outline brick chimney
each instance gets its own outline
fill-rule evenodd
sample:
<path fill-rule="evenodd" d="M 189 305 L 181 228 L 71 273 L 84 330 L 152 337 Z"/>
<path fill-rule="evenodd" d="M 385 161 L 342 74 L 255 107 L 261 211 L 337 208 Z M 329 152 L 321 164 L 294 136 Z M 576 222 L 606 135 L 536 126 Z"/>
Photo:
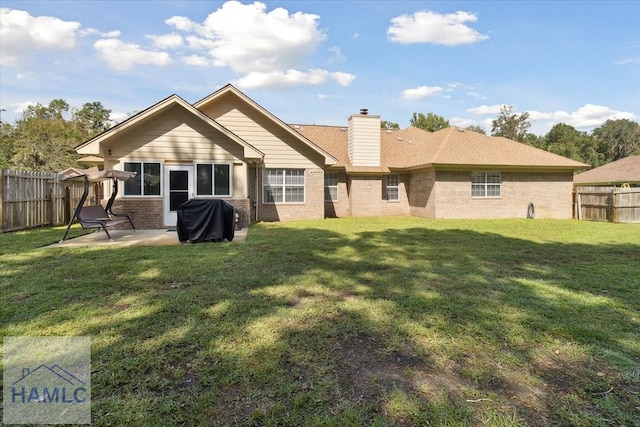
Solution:
<path fill-rule="evenodd" d="M 361 109 L 359 114 L 350 115 L 348 123 L 348 156 L 353 166 L 380 166 L 380 141 L 381 123 L 379 115 L 369 115 L 367 109 Z"/>

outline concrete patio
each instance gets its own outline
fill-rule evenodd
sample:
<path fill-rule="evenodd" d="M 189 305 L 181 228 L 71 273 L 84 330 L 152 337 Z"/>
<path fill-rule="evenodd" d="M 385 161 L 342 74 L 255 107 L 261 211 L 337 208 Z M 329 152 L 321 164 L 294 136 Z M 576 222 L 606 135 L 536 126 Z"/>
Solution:
<path fill-rule="evenodd" d="M 47 246 L 52 248 L 61 247 L 82 247 L 111 246 L 115 247 L 122 246 L 147 246 L 170 245 L 178 245 L 180 244 L 176 230 L 159 229 L 154 230 L 109 230 L 113 240 L 109 240 L 106 234 L 102 230 L 70 239 Z M 244 228 L 240 230 L 235 230 L 233 242 L 224 241 L 219 243 L 241 243 L 245 241 L 248 233 L 248 228 Z M 201 243 L 202 244 L 215 244 L 215 242 Z"/>

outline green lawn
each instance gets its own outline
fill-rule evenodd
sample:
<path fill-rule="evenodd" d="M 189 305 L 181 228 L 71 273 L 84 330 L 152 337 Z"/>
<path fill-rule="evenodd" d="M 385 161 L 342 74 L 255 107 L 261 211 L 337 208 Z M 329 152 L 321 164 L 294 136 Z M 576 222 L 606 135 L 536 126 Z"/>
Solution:
<path fill-rule="evenodd" d="M 251 227 L 247 242 L 124 248 L 42 248 L 60 239 L 64 229 L 43 229 L 0 235 L 0 336 L 83 335 L 92 336 L 92 419 L 95 426 L 140 425 L 327 425 L 331 426 L 390 425 L 531 425 L 640 425 L 640 225 L 546 220 L 432 221 L 410 218 L 372 218 L 258 224 Z"/>

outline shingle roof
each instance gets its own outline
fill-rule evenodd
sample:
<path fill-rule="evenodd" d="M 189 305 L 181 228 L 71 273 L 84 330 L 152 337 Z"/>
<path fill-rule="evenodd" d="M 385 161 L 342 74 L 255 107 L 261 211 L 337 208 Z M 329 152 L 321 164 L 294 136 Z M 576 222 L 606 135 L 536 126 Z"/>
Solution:
<path fill-rule="evenodd" d="M 574 176 L 574 184 L 612 184 L 633 183 L 640 184 L 640 155 L 633 155 L 581 173 Z"/>
<path fill-rule="evenodd" d="M 465 166 L 488 167 L 492 166 L 509 167 L 565 169 L 573 170 L 587 168 L 588 165 L 524 144 L 501 137 L 491 137 L 478 133 L 453 127 L 448 128 L 432 133 L 413 127 L 402 130 L 381 130 L 381 167 L 396 169 L 443 166 Z M 308 125 L 296 125 L 294 128 L 338 159 L 337 165 L 348 169 L 352 168 L 348 158 L 347 135 L 346 127 Z"/>

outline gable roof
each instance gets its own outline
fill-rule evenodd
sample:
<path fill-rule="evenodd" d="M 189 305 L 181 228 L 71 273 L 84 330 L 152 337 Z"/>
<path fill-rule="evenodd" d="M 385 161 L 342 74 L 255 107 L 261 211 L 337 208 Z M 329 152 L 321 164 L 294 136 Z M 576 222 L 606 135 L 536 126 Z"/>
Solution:
<path fill-rule="evenodd" d="M 502 169 L 519 168 L 566 170 L 580 170 L 590 166 L 534 147 L 501 137 L 492 137 L 455 127 L 451 127 L 432 133 L 413 127 L 409 127 L 403 130 L 381 129 L 381 169 L 415 169 L 429 167 L 465 168 L 472 167 L 483 168 L 498 167 Z M 304 125 L 294 125 L 296 129 L 314 142 L 335 155 L 338 160 L 335 166 L 342 166 L 348 171 L 353 169 L 348 157 L 347 127 Z"/>
<path fill-rule="evenodd" d="M 284 122 L 232 85 L 228 84 L 217 91 L 194 103 L 193 107 L 199 110 L 203 109 L 208 105 L 214 102 L 223 96 L 228 94 L 232 94 L 240 99 L 259 113 L 267 118 L 287 133 L 325 158 L 325 165 L 335 165 L 338 161 L 332 154 L 313 141 L 309 139 L 304 135 L 297 132 Z"/>
<path fill-rule="evenodd" d="M 597 185 L 612 185 L 628 183 L 640 184 L 640 155 L 633 155 L 581 173 L 574 176 L 574 183 L 582 185 L 594 184 Z"/>
<path fill-rule="evenodd" d="M 244 147 L 244 154 L 245 158 L 263 159 L 264 153 L 254 147 L 217 122 L 198 110 L 178 95 L 174 94 L 135 115 L 76 147 L 75 151 L 81 154 L 100 154 L 100 144 L 107 141 L 128 130 L 150 119 L 171 107 L 178 106 L 183 108 L 196 117 L 231 140 Z"/>

